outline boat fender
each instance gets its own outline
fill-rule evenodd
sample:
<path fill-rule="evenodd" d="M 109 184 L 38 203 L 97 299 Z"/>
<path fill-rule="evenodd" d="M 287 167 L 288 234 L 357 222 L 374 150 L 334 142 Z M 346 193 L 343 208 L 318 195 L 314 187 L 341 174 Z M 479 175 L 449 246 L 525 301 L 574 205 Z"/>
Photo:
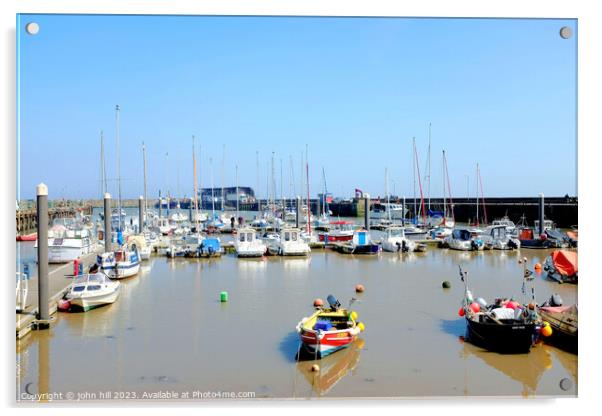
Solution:
<path fill-rule="evenodd" d="M 551 304 L 549 305 L 554 307 L 563 305 L 563 302 L 561 296 L 557 293 L 556 293 L 551 296 L 549 302 Z"/>
<path fill-rule="evenodd" d="M 365 330 L 365 326 L 364 323 L 360 322 L 358 322 L 357 324 L 357 328 L 358 327 L 360 332 L 362 332 Z"/>

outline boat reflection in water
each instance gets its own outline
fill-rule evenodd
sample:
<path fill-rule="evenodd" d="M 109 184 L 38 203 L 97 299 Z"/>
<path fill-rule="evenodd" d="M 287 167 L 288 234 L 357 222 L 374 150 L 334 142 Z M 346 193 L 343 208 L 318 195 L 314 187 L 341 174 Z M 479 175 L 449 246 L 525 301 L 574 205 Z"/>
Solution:
<path fill-rule="evenodd" d="M 536 395 L 538 392 L 538 386 L 543 375 L 545 373 L 553 368 L 554 362 L 552 353 L 570 375 L 574 386 L 576 383 L 576 361 L 563 360 L 559 357 L 567 355 L 552 347 L 539 343 L 531 349 L 529 354 L 514 355 L 500 354 L 484 350 L 467 342 L 463 342 L 463 348 L 460 353 L 463 359 L 474 357 L 478 358 L 490 367 L 522 385 L 521 395 L 524 397 Z M 504 391 L 505 395 L 509 395 L 509 389 L 500 387 Z M 462 342 L 464 337 L 460 337 Z M 558 381 L 562 380 L 561 376 Z"/>
<path fill-rule="evenodd" d="M 305 378 L 314 391 L 318 396 L 322 396 L 326 394 L 344 377 L 353 372 L 360 360 L 360 355 L 365 343 L 363 339 L 358 338 L 348 347 L 334 353 L 314 362 L 313 358 L 308 354 L 302 354 L 297 364 L 297 371 L 303 374 Z M 312 371 L 312 364 L 318 363 L 320 370 L 316 372 Z"/>

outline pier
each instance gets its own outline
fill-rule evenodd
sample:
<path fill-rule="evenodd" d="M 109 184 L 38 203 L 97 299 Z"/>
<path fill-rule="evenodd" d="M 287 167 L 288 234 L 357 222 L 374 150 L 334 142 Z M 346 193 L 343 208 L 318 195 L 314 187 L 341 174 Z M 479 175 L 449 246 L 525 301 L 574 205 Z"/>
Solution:
<path fill-rule="evenodd" d="M 67 202 L 63 202 L 48 209 L 48 214 L 49 222 L 61 218 L 74 218 L 78 212 L 88 215 L 92 213 L 92 204 L 86 204 L 78 206 Z M 17 235 L 33 231 L 37 228 L 36 208 L 34 203 L 33 206 L 22 209 L 16 210 L 16 231 Z"/>

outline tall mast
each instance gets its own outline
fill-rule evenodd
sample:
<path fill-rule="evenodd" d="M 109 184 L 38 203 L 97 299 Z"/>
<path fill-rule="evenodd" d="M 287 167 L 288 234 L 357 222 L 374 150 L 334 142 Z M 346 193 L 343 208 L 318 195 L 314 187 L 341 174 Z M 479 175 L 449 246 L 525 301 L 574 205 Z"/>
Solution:
<path fill-rule="evenodd" d="M 388 169 L 389 168 L 385 167 L 385 193 L 388 206 L 387 205 L 388 217 L 389 222 L 391 222 L 391 216 L 390 201 L 388 187 Z"/>
<path fill-rule="evenodd" d="M 214 189 L 213 170 L 212 157 L 210 157 L 209 162 L 210 162 L 211 180 L 211 189 L 212 209 L 212 220 L 215 225 L 215 204 Z"/>
<path fill-rule="evenodd" d="M 431 207 L 430 205 L 431 201 L 431 124 L 429 121 L 429 131 L 428 135 L 429 139 L 428 146 L 428 177 L 427 175 L 428 181 L 428 208 L 430 211 Z"/>
<path fill-rule="evenodd" d="M 324 189 L 322 202 L 323 206 L 323 211 L 325 216 L 328 216 L 329 209 L 328 208 L 327 193 L 328 193 L 327 189 L 327 185 L 325 173 L 325 169 L 326 168 L 322 167 L 324 185 Z"/>
<path fill-rule="evenodd" d="M 260 172 L 259 157 L 259 153 L 260 152 L 256 151 L 256 176 L 257 187 L 255 193 L 256 191 L 256 198 L 258 202 L 258 212 L 261 212 L 261 203 L 259 197 L 258 199 L 260 184 Z"/>
<path fill-rule="evenodd" d="M 306 171 L 307 193 L 307 231 L 309 236 L 311 236 L 311 207 L 310 200 L 309 179 L 308 154 L 308 146 L 306 143 Z"/>
<path fill-rule="evenodd" d="M 413 192 L 414 206 L 414 210 L 413 214 L 415 219 L 417 219 L 417 215 L 416 196 L 416 160 L 415 156 L 416 150 L 415 137 L 413 137 L 413 152 L 412 150 L 413 156 L 412 158 L 413 162 Z"/>
<path fill-rule="evenodd" d="M 292 208 L 292 200 L 295 199 L 295 191 L 294 174 L 294 170 L 293 159 L 292 155 L 289 155 L 290 175 L 289 193 L 290 199 L 290 205 Z"/>
<path fill-rule="evenodd" d="M 476 225 L 479 226 L 479 204 L 478 185 L 478 179 L 479 169 L 479 165 L 477 162 L 476 175 L 476 220 Z"/>
<path fill-rule="evenodd" d="M 283 214 L 284 215 L 285 208 L 283 188 L 283 161 L 281 157 L 280 160 L 280 197 L 282 206 Z"/>
<path fill-rule="evenodd" d="M 166 205 L 166 214 L 168 218 L 169 216 L 170 202 L 170 195 L 171 197 L 170 191 L 169 170 L 169 154 L 167 151 L 165 155 L 166 159 L 166 178 L 167 182 L 166 191 L 166 200 L 167 204 Z"/>
<path fill-rule="evenodd" d="M 238 221 L 239 215 L 239 193 L 238 174 L 238 164 L 236 164 L 235 168 L 235 172 L 236 192 L 236 221 Z"/>
<path fill-rule="evenodd" d="M 143 191 L 144 199 L 144 215 L 143 220 L 145 224 L 146 222 L 147 210 L 147 168 L 146 147 L 143 141 L 142 145 L 143 157 L 143 165 L 144 187 Z M 142 231 L 144 230 L 144 224 L 143 224 L 139 226 Z"/>
<path fill-rule="evenodd" d="M 446 159 L 445 153 L 444 155 L 445 175 L 447 179 L 447 187 L 449 195 L 449 203 L 451 212 L 452 220 L 455 221 L 454 207 L 453 202 L 451 188 L 450 179 L 448 171 L 447 157 Z"/>
<path fill-rule="evenodd" d="M 418 156 L 416 148 L 415 149 L 415 157 L 418 175 L 419 184 L 421 200 L 422 212 L 422 214 L 425 228 L 427 226 L 426 219 L 426 213 L 424 201 L 423 190 L 420 175 L 419 165 Z"/>
<path fill-rule="evenodd" d="M 445 219 L 447 215 L 446 206 L 446 182 L 445 184 L 446 178 L 446 169 L 445 154 L 445 150 L 443 150 L 442 165 L 442 172 L 443 192 L 443 213 L 444 213 L 443 217 L 443 221 L 445 224 Z"/>
<path fill-rule="evenodd" d="M 486 209 L 484 198 L 483 188 L 482 179 L 480 173 L 480 169 L 478 169 L 478 179 L 480 186 L 481 195 L 484 218 L 484 224 L 488 224 Z"/>
<path fill-rule="evenodd" d="M 192 141 L 193 175 L 193 187 L 194 199 L 195 221 L 195 229 L 198 235 L 199 231 L 199 226 L 198 203 L 198 194 L 197 171 L 196 162 L 195 141 L 195 137 L 196 136 L 192 135 Z"/>
<path fill-rule="evenodd" d="M 271 165 L 271 186 L 270 201 L 272 209 L 273 214 L 275 214 L 275 210 L 276 190 L 275 173 L 274 160 L 274 156 L 275 152 L 273 151 L 272 150 Z"/>
<path fill-rule="evenodd" d="M 224 181 L 225 157 L 226 150 L 226 146 L 227 145 L 223 144 L 222 167 L 221 165 L 221 211 L 224 211 L 225 207 Z"/>
<path fill-rule="evenodd" d="M 118 187 L 118 210 L 119 226 L 119 230 L 123 229 L 122 228 L 122 218 L 121 213 L 122 209 L 121 204 L 121 196 L 122 198 L 121 189 L 120 162 L 120 148 L 119 125 L 119 118 L 120 108 L 117 104 L 115 109 L 116 113 L 116 144 L 117 152 L 116 157 L 117 165 Z"/>
<path fill-rule="evenodd" d="M 202 182 L 201 180 L 202 176 L 201 172 L 202 168 L 202 146 L 200 142 L 199 145 L 199 166 L 198 173 L 199 171 L 198 178 L 198 185 L 199 189 L 197 191 L 197 195 L 200 195 L 200 201 L 198 201 L 198 212 L 202 212 L 203 201 L 202 200 Z"/>

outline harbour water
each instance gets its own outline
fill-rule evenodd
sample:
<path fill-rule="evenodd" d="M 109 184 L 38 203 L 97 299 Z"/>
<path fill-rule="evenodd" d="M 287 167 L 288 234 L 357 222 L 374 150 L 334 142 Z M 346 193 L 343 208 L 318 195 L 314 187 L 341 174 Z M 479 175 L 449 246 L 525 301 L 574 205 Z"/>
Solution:
<path fill-rule="evenodd" d="M 432 247 L 425 253 L 382 253 L 373 257 L 345 255 L 326 250 L 313 250 L 309 258 L 287 258 L 239 259 L 228 253 L 218 259 L 170 259 L 152 256 L 138 276 L 123 281 L 121 296 L 116 303 L 84 313 L 58 313 L 56 322 L 48 331 L 35 331 L 17 343 L 17 393 L 71 392 L 87 399 L 144 399 L 144 394 L 169 391 L 192 396 L 192 392 L 211 392 L 215 398 L 218 392 L 251 392 L 253 398 L 452 396 L 577 396 L 577 356 L 540 343 L 527 355 L 503 355 L 487 351 L 463 341 L 465 321 L 457 315 L 464 289 L 457 270 L 460 264 L 467 273 L 472 293 L 489 301 L 502 295 L 522 300 L 522 269 L 517 260 L 525 255 L 531 268 L 550 254 L 548 250 L 460 252 Z M 367 328 L 351 347 L 318 361 L 321 372 L 311 372 L 312 361 L 296 361 L 299 342 L 294 325 L 312 312 L 312 300 L 325 297 L 333 293 L 345 307 L 353 296 L 359 300 L 352 305 Z M 577 286 L 552 282 L 537 274 L 534 283 L 538 304 L 558 292 L 566 304 L 577 303 Z M 33 252 L 33 243 L 21 243 L 22 253 Z M 230 302 L 220 303 L 219 292 L 228 291 Z M 365 293 L 355 294 L 354 288 L 359 282 L 365 286 Z M 440 283 L 448 279 L 453 285 L 444 290 Z"/>

